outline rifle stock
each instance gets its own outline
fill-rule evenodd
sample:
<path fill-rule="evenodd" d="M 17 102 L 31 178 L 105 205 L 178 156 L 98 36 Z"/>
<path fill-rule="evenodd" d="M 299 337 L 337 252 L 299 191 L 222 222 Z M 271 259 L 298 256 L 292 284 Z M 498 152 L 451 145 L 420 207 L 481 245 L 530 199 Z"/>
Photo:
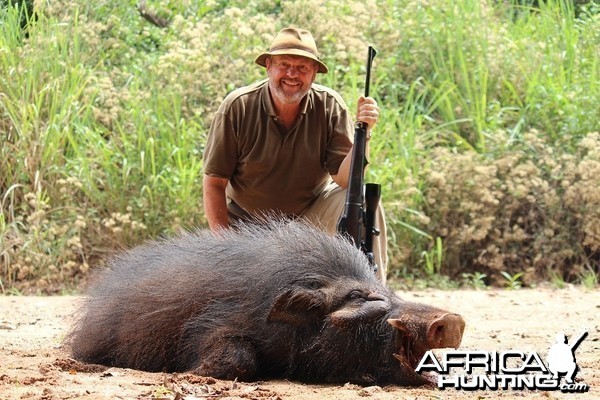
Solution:
<path fill-rule="evenodd" d="M 375 226 L 375 214 L 380 198 L 380 185 L 372 183 L 364 185 L 364 169 L 366 165 L 366 134 L 368 126 L 365 122 L 358 121 L 355 125 L 355 129 L 349 180 L 344 211 L 338 223 L 338 232 L 348 237 L 356 247 L 365 253 L 375 271 L 377 270 L 373 254 L 373 237 L 380 233 Z M 369 97 L 370 75 L 372 62 L 377 53 L 373 47 L 369 45 L 367 62 L 365 92 L 365 97 Z"/>

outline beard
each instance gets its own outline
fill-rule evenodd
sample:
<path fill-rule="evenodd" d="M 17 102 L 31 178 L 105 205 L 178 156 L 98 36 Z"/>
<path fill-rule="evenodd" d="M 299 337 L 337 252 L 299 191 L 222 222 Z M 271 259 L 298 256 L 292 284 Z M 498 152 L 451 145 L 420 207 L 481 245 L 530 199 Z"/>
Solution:
<path fill-rule="evenodd" d="M 300 102 L 309 91 L 311 87 L 311 83 L 305 83 L 300 80 L 286 78 L 282 78 L 278 80 L 270 80 L 269 85 L 272 93 L 280 102 L 288 104 L 294 104 Z"/>

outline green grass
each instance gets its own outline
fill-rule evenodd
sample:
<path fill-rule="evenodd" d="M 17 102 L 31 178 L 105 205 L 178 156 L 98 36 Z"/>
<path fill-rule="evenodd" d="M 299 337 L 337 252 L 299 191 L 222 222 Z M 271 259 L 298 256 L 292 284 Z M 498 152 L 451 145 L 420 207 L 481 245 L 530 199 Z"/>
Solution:
<path fill-rule="evenodd" d="M 516 290 L 521 288 L 522 287 L 522 283 L 521 279 L 524 274 L 523 272 L 515 273 L 517 274 L 511 275 L 505 271 L 501 271 L 501 275 L 504 277 L 505 281 L 505 287 L 510 290 Z"/>

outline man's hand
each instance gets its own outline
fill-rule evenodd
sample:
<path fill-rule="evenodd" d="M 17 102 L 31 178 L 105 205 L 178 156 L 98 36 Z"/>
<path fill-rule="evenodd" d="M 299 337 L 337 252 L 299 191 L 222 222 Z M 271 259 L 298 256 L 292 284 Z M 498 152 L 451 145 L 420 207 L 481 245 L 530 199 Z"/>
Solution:
<path fill-rule="evenodd" d="M 376 101 L 371 97 L 367 97 L 361 96 L 358 101 L 357 110 L 357 115 L 356 120 L 368 124 L 367 130 L 370 131 L 374 127 L 378 120 L 379 116 L 379 109 Z M 367 137 L 371 136 L 368 133 Z"/>

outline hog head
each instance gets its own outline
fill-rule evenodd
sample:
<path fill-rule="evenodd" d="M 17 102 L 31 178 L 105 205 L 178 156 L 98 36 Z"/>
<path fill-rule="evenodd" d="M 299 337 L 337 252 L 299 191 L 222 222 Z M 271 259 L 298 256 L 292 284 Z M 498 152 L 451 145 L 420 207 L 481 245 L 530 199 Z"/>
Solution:
<path fill-rule="evenodd" d="M 290 378 L 308 381 L 323 381 L 340 383 L 418 385 L 427 384 L 428 380 L 415 372 L 415 368 L 426 351 L 430 349 L 459 346 L 466 323 L 461 316 L 427 305 L 403 301 L 389 289 L 375 280 L 341 278 L 335 281 L 320 276 L 311 276 L 299 280 L 277 297 L 268 315 L 268 322 L 292 325 L 303 339 L 292 350 L 291 358 Z"/>

